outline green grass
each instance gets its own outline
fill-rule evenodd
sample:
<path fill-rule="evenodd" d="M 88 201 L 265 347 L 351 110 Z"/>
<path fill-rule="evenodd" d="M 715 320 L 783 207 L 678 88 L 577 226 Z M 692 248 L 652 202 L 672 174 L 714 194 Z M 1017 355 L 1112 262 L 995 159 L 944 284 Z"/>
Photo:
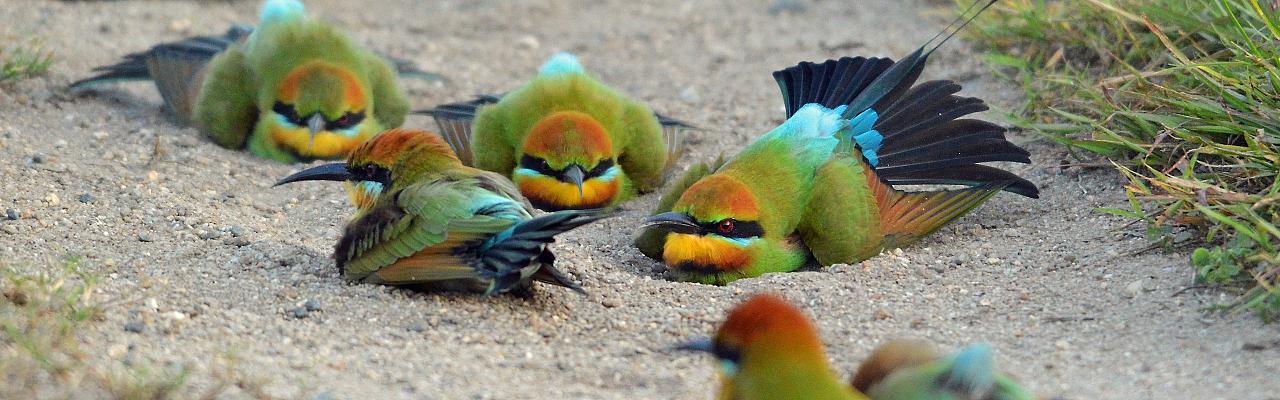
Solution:
<path fill-rule="evenodd" d="M 1280 318 L 1280 228 L 1280 181 L 1276 181 L 1280 162 L 1280 23 L 1275 1 L 1237 0 L 1003 0 L 977 21 L 967 36 L 988 48 L 987 60 L 1000 67 L 998 73 L 1023 87 L 1028 101 L 1011 111 L 1016 125 L 1042 133 L 1083 157 L 1103 157 L 1128 178 L 1128 207 L 1101 210 L 1147 222 L 1150 237 L 1163 247 L 1197 246 L 1189 261 L 1201 284 L 1239 292 L 1239 299 L 1225 308 L 1255 310 L 1265 321 Z M 1183 231 L 1193 232 L 1192 240 L 1174 240 Z M 971 0 L 955 0 L 963 7 Z"/>
<path fill-rule="evenodd" d="M 199 390 L 188 383 L 192 370 L 186 366 L 154 368 L 137 361 L 100 360 L 106 349 L 85 348 L 83 336 L 103 317 L 104 307 L 95 294 L 97 277 L 84 271 L 77 259 L 67 259 L 59 264 L 29 271 L 0 263 L 0 364 L 0 398 L 96 398 L 129 399 L 215 398 L 234 386 L 249 397 L 266 399 L 260 379 L 248 377 L 236 368 L 234 357 L 216 357 L 209 371 L 211 386 Z"/>
<path fill-rule="evenodd" d="M 0 82 L 11 80 L 24 79 L 43 75 L 53 62 L 53 52 L 45 48 L 42 41 L 35 39 L 31 39 L 24 42 L 11 38 L 2 38 L 10 44 L 0 45 Z"/>

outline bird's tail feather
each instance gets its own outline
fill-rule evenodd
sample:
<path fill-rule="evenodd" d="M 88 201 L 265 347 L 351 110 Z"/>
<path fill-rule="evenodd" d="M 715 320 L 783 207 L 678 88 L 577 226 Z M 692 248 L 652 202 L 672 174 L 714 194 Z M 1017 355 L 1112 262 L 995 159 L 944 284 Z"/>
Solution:
<path fill-rule="evenodd" d="M 978 163 L 1001 161 L 1030 163 L 1029 152 L 1006 140 L 1004 128 L 989 122 L 973 119 L 956 119 L 967 114 L 988 110 L 981 99 L 956 96 L 961 86 L 949 81 L 930 81 L 913 87 L 897 101 L 883 110 L 874 127 L 884 138 L 877 152 L 879 158 L 876 173 L 889 184 L 954 184 L 971 185 L 979 183 L 1011 181 L 1004 190 L 1034 198 L 1039 196 L 1034 184 L 1011 173 Z"/>
<path fill-rule="evenodd" d="M 880 181 L 872 174 L 868 178 L 880 212 L 880 229 L 884 236 L 882 247 L 886 249 L 905 247 L 934 232 L 955 219 L 964 215 L 1016 181 L 1009 180 L 988 182 L 964 189 L 909 192 L 900 191 Z"/>
<path fill-rule="evenodd" d="M 526 267 L 535 262 L 555 261 L 545 246 L 553 242 L 555 236 L 608 216 L 603 210 L 570 210 L 551 213 L 518 223 L 488 240 L 481 247 L 477 268 L 482 274 L 491 278 L 493 283 L 487 292 L 494 293 L 503 292 L 517 285 L 522 279 Z M 581 292 L 581 288 L 569 282 L 566 276 L 549 264 L 543 264 L 542 268 L 553 268 L 547 271 L 534 271 L 533 278 L 550 283 L 568 287 Z"/>

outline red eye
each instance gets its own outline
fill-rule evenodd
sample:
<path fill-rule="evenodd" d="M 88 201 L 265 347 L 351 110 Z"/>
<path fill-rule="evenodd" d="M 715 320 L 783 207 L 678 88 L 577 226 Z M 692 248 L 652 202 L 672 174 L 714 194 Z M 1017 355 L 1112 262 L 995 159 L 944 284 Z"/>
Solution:
<path fill-rule="evenodd" d="M 345 125 L 348 123 L 349 119 L 348 115 L 344 115 L 338 119 L 337 123 L 341 125 Z"/>
<path fill-rule="evenodd" d="M 734 221 L 727 219 L 721 221 L 717 226 L 717 230 L 721 233 L 727 234 L 732 232 L 734 229 Z"/>

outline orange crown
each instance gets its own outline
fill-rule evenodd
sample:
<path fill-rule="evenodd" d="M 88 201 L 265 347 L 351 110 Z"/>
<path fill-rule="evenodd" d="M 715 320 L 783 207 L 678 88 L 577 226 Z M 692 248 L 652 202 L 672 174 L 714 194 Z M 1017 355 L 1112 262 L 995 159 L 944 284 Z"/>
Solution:
<path fill-rule="evenodd" d="M 361 81 L 348 69 L 332 64 L 317 60 L 300 65 L 289 72 L 282 80 L 277 93 L 280 100 L 285 102 L 292 103 L 296 102 L 302 94 L 302 88 L 333 87 L 342 89 L 342 100 L 347 109 L 354 110 L 364 110 L 367 102 Z"/>
<path fill-rule="evenodd" d="M 733 309 L 717 332 L 716 341 L 732 347 L 741 348 L 749 347 L 761 340 L 767 340 L 766 345 L 799 346 L 815 349 L 820 353 L 822 346 L 815 327 L 809 319 L 798 309 L 779 296 L 772 294 L 759 294 L 750 298 Z"/>
<path fill-rule="evenodd" d="M 558 156 L 564 161 L 583 163 L 585 167 L 590 167 L 588 163 L 611 157 L 613 153 L 613 143 L 603 126 L 588 114 L 575 111 L 559 111 L 543 118 L 532 127 L 524 143 L 524 152 L 545 158 L 549 156 Z"/>
<path fill-rule="evenodd" d="M 674 208 L 686 210 L 689 215 L 699 218 L 706 218 L 714 220 L 731 217 L 740 220 L 758 220 L 761 212 L 754 196 L 745 184 L 733 177 L 723 174 L 715 174 L 700 180 L 686 190 L 677 203 Z"/>

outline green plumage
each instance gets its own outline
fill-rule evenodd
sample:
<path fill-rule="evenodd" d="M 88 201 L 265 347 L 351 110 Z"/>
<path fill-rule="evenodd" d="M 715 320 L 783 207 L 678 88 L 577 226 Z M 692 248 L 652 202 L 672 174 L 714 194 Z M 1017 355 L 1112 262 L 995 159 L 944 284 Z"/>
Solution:
<path fill-rule="evenodd" d="M 646 255 L 663 260 L 677 280 L 720 284 L 765 273 L 793 271 L 813 260 L 822 265 L 861 262 L 885 249 L 908 246 L 964 214 L 1002 190 L 1034 198 L 1039 193 L 1034 184 L 1011 173 L 979 163 L 995 161 L 1030 162 L 1027 151 L 1005 140 L 1003 127 L 963 116 L 988 109 L 981 99 L 955 96 L 961 86 L 947 80 L 916 83 L 928 54 L 923 47 L 897 63 L 881 58 L 848 57 L 819 64 L 807 62 L 773 73 L 784 95 L 788 120 L 759 138 L 726 164 L 692 183 L 677 186 L 667 197 L 678 199 L 665 214 L 661 209 L 645 221 L 645 230 L 636 243 Z M 957 190 L 903 192 L 894 187 L 898 185 L 939 184 L 968 186 Z M 665 237 L 654 230 L 674 232 Z"/>
<path fill-rule="evenodd" d="M 331 25 L 305 17 L 302 4 L 294 0 L 266 0 L 263 5 L 260 24 L 256 27 L 235 26 L 222 36 L 199 36 L 157 45 L 144 52 L 130 54 L 117 64 L 96 68 L 97 75 L 72 83 L 71 89 L 80 90 L 107 83 L 134 80 L 153 80 L 170 111 L 180 123 L 196 125 L 221 147 L 247 149 L 257 156 L 283 162 L 294 162 L 344 157 L 352 148 L 383 129 L 402 125 L 409 103 L 397 84 L 397 73 L 437 80 L 435 75 L 416 70 L 406 62 L 385 58 L 357 45 Z M 283 81 L 291 74 L 298 75 L 291 84 Z M 279 107 L 284 107 L 290 112 L 282 115 Z M 317 73 L 304 70 L 326 69 Z"/>
<path fill-rule="evenodd" d="M 896 371 L 892 371 L 879 382 L 872 383 L 867 393 L 874 400 L 1031 400 L 1035 398 L 1009 377 L 998 372 L 995 368 L 990 349 L 984 345 L 977 345 L 948 356 L 924 364 L 903 366 Z"/>
<path fill-rule="evenodd" d="M 409 107 L 407 98 L 398 87 L 392 67 L 386 60 L 356 45 L 330 25 L 317 21 L 299 18 L 260 26 L 244 45 L 234 46 L 215 57 L 209 62 L 207 75 L 198 93 L 193 121 L 216 142 L 231 149 L 247 146 L 249 151 L 261 157 L 284 162 L 307 161 L 309 157 L 297 155 L 298 151 L 274 140 L 270 134 L 281 125 L 274 117 L 273 106 L 279 99 L 280 86 L 284 77 L 298 67 L 309 62 L 319 60 L 348 71 L 359 80 L 361 94 L 369 103 L 362 111 L 372 115 L 358 130 L 366 137 L 387 128 L 397 127 L 402 124 Z M 337 119 L 348 110 L 342 87 L 336 84 L 312 88 L 296 100 L 300 113 L 319 112 L 330 120 Z M 345 152 L 338 152 L 327 158 L 333 158 L 345 156 Z"/>
<path fill-rule="evenodd" d="M 535 206 L 548 210 L 606 207 L 658 188 L 683 151 L 683 131 L 694 128 L 685 123 L 656 114 L 645 105 L 626 97 L 587 74 L 572 55 L 561 53 L 552 57 L 532 80 L 514 91 L 501 96 L 484 96 L 472 101 L 442 105 L 430 111 L 447 140 L 466 164 L 512 177 Z"/>
<path fill-rule="evenodd" d="M 624 173 L 621 177 L 624 189 L 614 203 L 633 197 L 637 191 L 644 192 L 652 191 L 661 183 L 663 170 L 667 162 L 666 145 L 662 136 L 662 128 L 647 106 L 628 99 L 586 74 L 562 74 L 551 76 L 539 76 L 521 88 L 505 96 L 498 103 L 481 108 L 477 113 L 472 142 L 476 167 L 509 175 L 521 158 L 521 150 L 533 125 L 553 112 L 567 110 L 579 111 L 590 115 L 603 126 L 613 145 L 612 151 L 620 160 Z M 582 160 L 562 160 L 566 162 Z"/>
<path fill-rule="evenodd" d="M 384 196 L 388 204 L 378 205 L 350 225 L 336 254 L 345 277 L 350 280 L 384 284 L 428 284 L 472 291 L 489 291 L 495 280 L 471 266 L 477 257 L 473 252 L 457 251 L 470 247 L 478 248 L 484 240 L 532 216 L 522 203 L 482 188 L 481 179 L 488 185 L 510 185 L 494 177 L 479 176 L 475 178 L 422 182 L 409 185 L 393 196 Z M 450 251 L 430 252 L 419 256 L 421 262 L 431 264 L 432 268 L 414 268 L 410 271 L 392 276 L 383 269 L 403 260 L 410 259 L 423 250 L 442 245 L 451 238 Z M 543 265 L 535 263 L 520 267 L 519 276 L 528 277 Z M 482 215 L 477 212 L 475 204 L 491 204 Z"/>
<path fill-rule="evenodd" d="M 349 281 L 488 293 L 524 292 L 534 280 L 583 291 L 554 267 L 554 257 L 548 246 L 560 234 L 606 216 L 599 210 L 572 210 L 532 216 L 533 208 L 502 175 L 462 165 L 440 137 L 430 132 L 393 129 L 381 133 L 354 150 L 346 162 L 321 165 L 290 175 L 276 185 L 307 180 L 345 181 L 357 212 L 334 247 L 334 260 L 341 274 Z"/>

